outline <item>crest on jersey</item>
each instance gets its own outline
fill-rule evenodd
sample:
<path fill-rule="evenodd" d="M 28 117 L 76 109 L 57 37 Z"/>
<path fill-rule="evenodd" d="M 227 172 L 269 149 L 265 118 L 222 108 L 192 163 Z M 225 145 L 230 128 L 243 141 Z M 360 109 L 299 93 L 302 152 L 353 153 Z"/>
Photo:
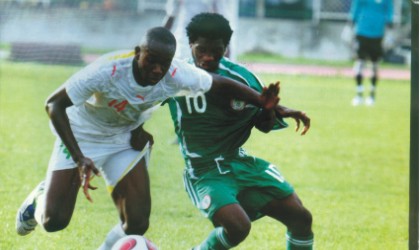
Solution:
<path fill-rule="evenodd" d="M 232 109 L 236 111 L 240 111 L 244 109 L 246 104 L 245 103 L 245 102 L 240 100 L 232 99 L 230 104 Z"/>
<path fill-rule="evenodd" d="M 205 195 L 201 201 L 201 208 L 204 209 L 208 209 L 210 207 L 211 203 L 211 197 L 209 195 Z"/>

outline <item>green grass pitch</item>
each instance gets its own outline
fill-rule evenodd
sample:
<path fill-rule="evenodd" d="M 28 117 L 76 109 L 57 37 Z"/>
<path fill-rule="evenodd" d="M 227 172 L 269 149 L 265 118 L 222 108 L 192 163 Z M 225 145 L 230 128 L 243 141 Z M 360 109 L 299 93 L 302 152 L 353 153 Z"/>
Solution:
<path fill-rule="evenodd" d="M 275 75 L 259 75 L 266 83 L 281 80 L 281 104 L 306 111 L 312 120 L 312 126 L 307 135 L 302 136 L 294 132 L 295 121 L 287 119 L 290 128 L 265 135 L 255 131 L 245 147 L 249 153 L 267 160 L 277 165 L 288 181 L 292 183 L 306 207 L 310 209 L 314 219 L 315 247 L 320 250 L 389 249 L 407 249 L 408 243 L 409 106 L 410 102 L 410 85 L 408 81 L 391 81 L 381 80 L 378 87 L 377 102 L 374 107 L 351 107 L 350 102 L 354 93 L 354 81 L 348 78 Z M 15 232 L 15 212 L 30 191 L 43 179 L 54 139 L 48 127 L 48 118 L 44 110 L 44 102 L 48 95 L 79 68 L 73 67 L 1 62 L 0 67 L 0 216 L 2 222 L 0 228 L 0 249 L 64 249 L 95 249 L 100 245 L 109 229 L 117 223 L 117 213 L 101 179 L 94 179 L 99 189 L 91 192 L 95 203 L 89 203 L 81 193 L 70 225 L 64 231 L 48 234 L 38 228 L 30 236 L 20 237 Z M 152 197 L 151 225 L 146 235 L 163 250 L 189 249 L 207 236 L 212 226 L 192 205 L 183 189 L 182 178 L 183 163 L 177 146 L 170 143 L 174 135 L 167 108 L 162 106 L 146 124 L 146 128 L 155 135 L 155 141 L 150 169 Z M 268 218 L 264 218 L 254 223 L 249 237 L 237 249 L 285 249 L 285 226 Z"/>

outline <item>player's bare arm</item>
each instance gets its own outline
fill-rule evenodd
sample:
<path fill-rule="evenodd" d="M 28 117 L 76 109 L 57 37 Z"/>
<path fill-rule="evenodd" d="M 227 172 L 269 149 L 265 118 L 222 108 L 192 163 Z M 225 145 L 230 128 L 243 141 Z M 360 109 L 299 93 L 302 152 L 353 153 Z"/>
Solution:
<path fill-rule="evenodd" d="M 62 87 L 56 91 L 47 99 L 45 108 L 49 116 L 56 131 L 69 152 L 73 160 L 78 166 L 80 172 L 80 176 L 81 184 L 83 188 L 83 192 L 87 199 L 92 202 L 92 199 L 87 189 L 95 189 L 97 188 L 90 185 L 90 180 L 93 176 L 92 175 L 92 171 L 95 175 L 99 175 L 99 170 L 95 166 L 92 160 L 84 156 L 80 149 L 72 131 L 70 125 L 68 117 L 66 112 L 66 108 L 73 105 L 64 88 Z"/>
<path fill-rule="evenodd" d="M 132 131 L 131 132 L 131 136 L 130 143 L 133 148 L 134 149 L 139 151 L 143 150 L 148 141 L 151 147 L 154 143 L 154 140 L 152 134 L 151 134 L 145 130 L 144 131 L 143 124 L 137 128 Z"/>
<path fill-rule="evenodd" d="M 302 122 L 304 126 L 301 135 L 305 135 L 309 129 L 310 127 L 310 119 L 305 112 L 297 110 L 294 110 L 281 105 L 277 105 L 275 109 L 276 115 L 277 115 L 283 118 L 293 118 L 296 122 L 296 127 L 295 132 L 299 131 L 300 127 L 300 123 Z"/>
<path fill-rule="evenodd" d="M 274 109 L 280 100 L 280 98 L 278 97 L 280 90 L 280 82 L 277 81 L 276 83 L 269 83 L 271 84 L 267 87 L 264 87 L 261 94 L 261 97 L 263 100 L 264 105 L 262 107 L 263 109 L 268 110 Z"/>
<path fill-rule="evenodd" d="M 268 133 L 272 129 L 275 124 L 276 119 L 274 107 L 274 103 L 268 103 L 266 107 L 263 108 L 261 112 L 255 120 L 255 127 L 259 130 L 265 133 Z M 262 96 L 267 99 L 272 99 L 276 98 L 279 100 L 278 96 L 280 91 L 280 84 L 281 83 L 277 82 L 273 84 L 268 85 L 270 86 L 268 87 L 264 87 L 262 91 Z"/>
<path fill-rule="evenodd" d="M 213 80 L 212 86 L 209 93 L 225 97 L 229 99 L 237 99 L 256 106 L 267 109 L 271 109 L 275 107 L 279 101 L 278 95 L 279 91 L 279 84 L 270 84 L 268 88 L 261 93 L 261 94 L 245 85 L 231 79 L 215 74 L 211 73 Z"/>

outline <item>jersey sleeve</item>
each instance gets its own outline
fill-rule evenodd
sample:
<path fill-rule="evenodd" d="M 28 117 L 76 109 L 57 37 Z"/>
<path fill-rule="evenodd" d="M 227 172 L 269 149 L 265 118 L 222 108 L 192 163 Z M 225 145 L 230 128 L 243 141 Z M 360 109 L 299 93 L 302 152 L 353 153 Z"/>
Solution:
<path fill-rule="evenodd" d="M 174 67 L 171 74 L 174 80 L 177 84 L 180 90 L 181 91 L 177 94 L 178 96 L 185 95 L 192 95 L 209 91 L 211 87 L 213 79 L 211 75 L 205 71 L 194 66 L 185 61 L 177 60 L 173 63 Z"/>
<path fill-rule="evenodd" d="M 65 86 L 66 92 L 72 102 L 76 106 L 81 105 L 87 100 L 96 92 L 101 92 L 102 89 L 107 78 L 105 74 L 105 70 L 100 70 L 97 65 L 91 65 L 76 73 L 65 82 Z"/>
<path fill-rule="evenodd" d="M 245 84 L 251 88 L 261 93 L 264 87 L 264 85 L 260 79 L 253 73 L 243 66 L 226 59 L 227 58 L 223 58 L 219 65 L 218 74 L 223 76 L 228 77 L 241 82 Z M 276 115 L 276 120 L 272 130 L 277 130 L 282 129 L 288 127 L 288 124 L 284 121 L 282 117 Z M 260 108 L 257 114 L 258 116 L 261 111 Z"/>
<path fill-rule="evenodd" d="M 262 82 L 255 74 L 250 71 L 245 67 L 239 64 L 231 62 L 231 61 L 225 58 L 222 58 L 221 62 L 220 60 L 219 68 L 217 72 L 218 74 L 235 80 L 243 83 L 249 87 L 261 93 L 264 86 Z"/>

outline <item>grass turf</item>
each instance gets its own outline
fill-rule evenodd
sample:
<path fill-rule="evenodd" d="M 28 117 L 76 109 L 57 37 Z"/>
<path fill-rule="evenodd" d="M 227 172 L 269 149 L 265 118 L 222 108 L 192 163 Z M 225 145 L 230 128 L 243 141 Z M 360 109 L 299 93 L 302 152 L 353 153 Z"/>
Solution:
<path fill-rule="evenodd" d="M 312 119 L 311 130 L 303 137 L 294 132 L 294 120 L 286 119 L 291 128 L 266 135 L 255 131 L 245 147 L 249 153 L 267 160 L 277 165 L 288 181 L 292 183 L 305 205 L 313 214 L 316 249 L 328 250 L 379 249 L 407 249 L 408 242 L 409 103 L 410 86 L 408 81 L 380 81 L 376 105 L 372 107 L 353 107 L 349 104 L 354 93 L 353 79 L 267 74 L 259 76 L 266 82 L 281 80 L 281 104 L 306 111 Z M 0 198 L 1 204 L 0 215 L 5 222 L 0 228 L 1 238 L 0 249 L 95 249 L 100 245 L 109 229 L 117 222 L 117 213 L 101 179 L 93 180 L 99 189 L 91 193 L 95 203 L 89 203 L 83 195 L 79 195 L 74 215 L 70 224 L 64 231 L 50 234 L 38 229 L 29 236 L 21 237 L 15 233 L 14 224 L 16 211 L 29 192 L 43 179 L 54 139 L 48 127 L 48 119 L 43 106 L 48 95 L 79 68 L 73 67 L 0 62 L 0 143 Z M 145 126 L 156 137 L 150 169 L 152 197 L 151 225 L 146 235 L 162 249 L 188 249 L 203 240 L 213 227 L 192 205 L 183 189 L 182 178 L 183 163 L 177 146 L 170 143 L 174 135 L 167 108 L 162 106 Z M 255 222 L 249 236 L 237 249 L 285 249 L 285 227 L 267 217 Z"/>

